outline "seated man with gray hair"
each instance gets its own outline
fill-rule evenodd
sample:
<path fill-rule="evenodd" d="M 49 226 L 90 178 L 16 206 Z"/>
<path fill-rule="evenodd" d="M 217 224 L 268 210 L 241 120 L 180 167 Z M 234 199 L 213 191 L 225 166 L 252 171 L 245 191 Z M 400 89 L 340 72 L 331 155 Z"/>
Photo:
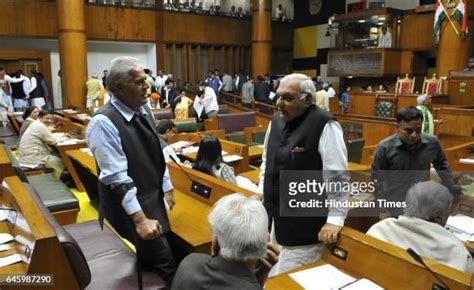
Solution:
<path fill-rule="evenodd" d="M 370 228 L 367 234 L 405 249 L 411 248 L 420 255 L 447 265 L 461 271 L 466 272 L 473 273 L 474 265 L 470 254 L 462 241 L 455 236 L 446 229 L 444 227 L 449 216 L 453 200 L 453 197 L 446 187 L 434 181 L 427 181 L 415 184 L 408 191 L 406 199 L 406 206 L 404 210 L 404 214 L 396 218 L 388 218 L 381 221 Z"/>
<path fill-rule="evenodd" d="M 261 289 L 270 269 L 276 262 L 278 258 L 278 252 L 275 246 L 268 243 L 269 237 L 267 229 L 268 225 L 267 214 L 263 205 L 257 198 L 249 197 L 236 193 L 221 198 L 213 207 L 208 218 L 213 236 L 211 248 L 212 256 L 196 253 L 188 255 L 181 263 L 174 278 L 172 289 Z"/>

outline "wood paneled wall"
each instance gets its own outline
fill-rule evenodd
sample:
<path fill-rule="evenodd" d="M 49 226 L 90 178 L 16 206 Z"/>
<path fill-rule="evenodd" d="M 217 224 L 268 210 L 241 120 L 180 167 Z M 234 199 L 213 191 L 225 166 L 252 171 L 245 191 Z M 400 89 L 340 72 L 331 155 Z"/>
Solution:
<path fill-rule="evenodd" d="M 221 74 L 225 72 L 232 74 L 243 68 L 248 73 L 250 68 L 245 63 L 246 58 L 245 54 L 249 47 L 241 46 L 212 46 L 202 45 L 180 44 L 166 44 L 164 48 L 164 55 L 167 59 L 162 63 L 169 64 L 159 68 L 174 75 L 179 86 L 185 81 L 197 82 L 199 80 L 204 80 L 207 73 L 206 69 L 212 70 L 216 68 L 219 69 Z M 180 68 L 178 58 L 183 59 L 180 63 Z"/>
<path fill-rule="evenodd" d="M 234 18 L 165 11 L 158 11 L 151 9 L 142 9 L 86 4 L 85 8 L 86 28 L 87 38 L 97 40 L 155 42 L 209 45 L 242 46 L 251 46 L 251 20 Z M 0 36 L 21 37 L 58 38 L 58 18 L 56 1 L 46 0 L 0 0 L 2 15 L 0 19 Z M 276 47 L 289 48 L 293 47 L 293 38 L 292 25 L 288 23 L 278 23 L 272 22 L 272 30 L 274 35 L 272 44 Z"/>
<path fill-rule="evenodd" d="M 435 47 L 433 33 L 433 21 L 434 15 L 432 11 L 431 13 L 427 13 L 409 14 L 404 16 L 402 21 L 401 38 L 401 48 L 404 49 L 423 50 L 434 49 Z"/>
<path fill-rule="evenodd" d="M 88 39 L 101 40 L 139 41 L 144 42 L 155 42 L 157 34 L 156 15 L 156 11 L 152 10 L 137 9 L 116 7 L 95 5 L 86 5 L 85 10 L 85 18 L 87 37 Z"/>
<path fill-rule="evenodd" d="M 229 45 L 251 45 L 251 21 L 246 19 L 242 19 L 226 17 L 210 16 L 192 14 L 175 12 L 158 12 L 159 17 L 163 17 L 164 28 L 163 35 L 163 42 L 203 44 L 216 45 L 214 44 Z"/>
<path fill-rule="evenodd" d="M 0 0 L 1 13 L 0 22 L 0 34 L 1 36 L 51 38 L 57 38 L 57 33 L 58 29 L 56 1 L 36 0 L 38 1 L 24 0 Z"/>

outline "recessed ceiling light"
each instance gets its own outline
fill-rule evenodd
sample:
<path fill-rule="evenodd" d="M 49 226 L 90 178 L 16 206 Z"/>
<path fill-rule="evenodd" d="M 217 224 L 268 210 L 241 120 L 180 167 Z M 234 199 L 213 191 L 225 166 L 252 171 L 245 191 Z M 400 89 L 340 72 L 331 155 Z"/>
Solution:
<path fill-rule="evenodd" d="M 357 21 L 360 23 L 364 23 L 367 21 L 363 19 L 362 19 Z"/>
<path fill-rule="evenodd" d="M 349 79 L 352 79 L 354 77 L 352 76 L 348 76 Z"/>
<path fill-rule="evenodd" d="M 379 26 L 381 26 L 385 24 L 384 22 L 381 22 L 377 23 Z"/>
<path fill-rule="evenodd" d="M 382 20 L 380 21 L 386 20 L 386 17 L 378 17 L 378 20 Z"/>

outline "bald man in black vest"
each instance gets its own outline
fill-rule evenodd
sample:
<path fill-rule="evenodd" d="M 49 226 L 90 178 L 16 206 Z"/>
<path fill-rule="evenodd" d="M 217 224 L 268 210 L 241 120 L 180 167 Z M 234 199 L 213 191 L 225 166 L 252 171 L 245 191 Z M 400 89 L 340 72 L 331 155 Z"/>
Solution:
<path fill-rule="evenodd" d="M 323 243 L 335 243 L 342 227 L 347 213 L 347 208 L 328 207 L 325 216 L 319 215 L 300 217 L 293 217 L 299 213 L 294 211 L 292 216 L 286 216 L 280 213 L 280 209 L 288 205 L 279 202 L 287 194 L 279 191 L 283 183 L 280 179 L 280 170 L 316 170 L 320 172 L 318 182 L 331 177 L 325 174 L 332 170 L 337 171 L 337 179 L 348 181 L 347 168 L 347 153 L 343 137 L 342 129 L 330 113 L 317 108 L 312 102 L 315 89 L 312 79 L 302 74 L 291 74 L 283 78 L 276 93 L 277 97 L 276 107 L 278 111 L 273 117 L 265 137 L 263 160 L 260 177 L 259 191 L 263 193 L 265 206 L 272 221 L 272 232 L 282 248 L 278 263 L 274 266 L 269 276 L 272 276 L 321 259 Z M 350 192 L 326 192 L 327 200 L 343 201 L 348 198 Z"/>

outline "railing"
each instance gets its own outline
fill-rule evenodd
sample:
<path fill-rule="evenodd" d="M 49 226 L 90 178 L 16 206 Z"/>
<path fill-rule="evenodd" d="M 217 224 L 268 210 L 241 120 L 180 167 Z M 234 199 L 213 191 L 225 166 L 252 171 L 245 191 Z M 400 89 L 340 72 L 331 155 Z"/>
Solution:
<path fill-rule="evenodd" d="M 274 114 L 276 110 L 274 103 L 270 104 L 257 101 L 252 101 L 248 103 L 243 102 L 243 97 L 238 95 L 222 92 L 220 94 L 222 104 L 223 103 L 229 105 L 234 106 L 246 111 L 251 111 L 251 110 L 264 115 L 270 116 Z"/>

